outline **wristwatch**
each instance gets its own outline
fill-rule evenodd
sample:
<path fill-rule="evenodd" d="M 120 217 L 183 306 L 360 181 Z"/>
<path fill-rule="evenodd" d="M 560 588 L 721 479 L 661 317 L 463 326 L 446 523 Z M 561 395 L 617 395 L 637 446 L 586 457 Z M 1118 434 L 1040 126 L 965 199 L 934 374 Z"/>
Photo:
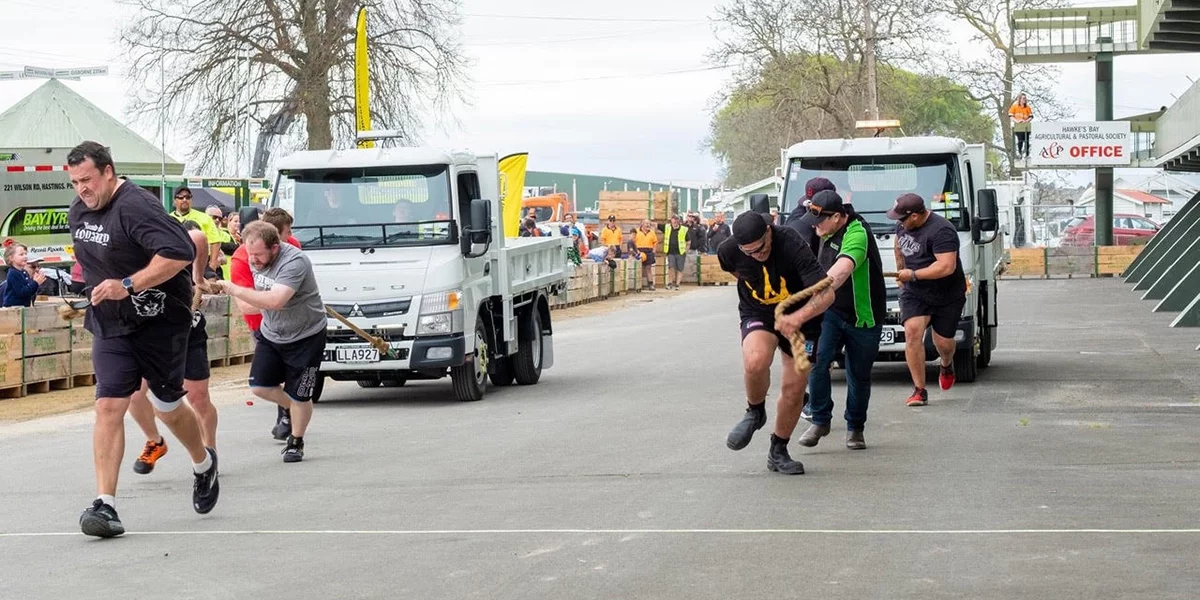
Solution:
<path fill-rule="evenodd" d="M 134 288 L 132 280 L 130 277 L 126 277 L 120 282 L 130 296 L 134 295 Z"/>
<path fill-rule="evenodd" d="M 917 273 L 918 272 L 914 269 L 910 269 L 911 274 L 914 281 L 918 280 Z"/>

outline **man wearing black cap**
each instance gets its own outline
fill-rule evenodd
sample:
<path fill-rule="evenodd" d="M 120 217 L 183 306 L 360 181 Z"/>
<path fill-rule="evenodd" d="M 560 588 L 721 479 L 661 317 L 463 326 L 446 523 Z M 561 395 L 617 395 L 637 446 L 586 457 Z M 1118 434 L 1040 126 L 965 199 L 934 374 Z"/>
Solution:
<path fill-rule="evenodd" d="M 791 459 L 786 447 L 802 411 L 806 379 L 795 372 L 792 362 L 793 351 L 805 352 L 812 356 L 811 346 L 792 350 L 787 336 L 800 329 L 811 345 L 821 330 L 812 327 L 810 321 L 833 303 L 833 290 L 827 289 L 809 299 L 806 304 L 776 322 L 774 316 L 776 306 L 790 296 L 822 281 L 825 277 L 812 252 L 795 231 L 782 226 L 769 225 L 760 213 L 749 211 L 738 216 L 732 227 L 732 237 L 721 244 L 718 250 L 720 268 L 737 276 L 744 369 L 744 381 L 748 405 L 745 415 L 729 434 L 726 445 L 736 451 L 748 446 L 755 431 L 766 424 L 765 398 L 770 386 L 770 372 L 776 348 L 783 352 L 783 376 L 775 426 L 768 455 L 768 469 L 786 474 L 803 474 L 803 464 Z"/>
<path fill-rule="evenodd" d="M 901 289 L 899 301 L 906 342 L 906 357 L 915 388 L 913 393 L 906 401 L 906 406 L 925 406 L 929 400 L 925 385 L 925 359 L 924 331 L 932 326 L 934 344 L 940 357 L 939 384 L 944 391 L 950 389 L 955 380 L 953 361 L 956 345 L 954 337 L 966 300 L 966 278 L 958 254 L 960 246 L 957 229 L 944 217 L 926 210 L 923 199 L 919 195 L 908 193 L 899 197 L 887 216 L 898 222 L 895 250 L 897 274 Z"/>
<path fill-rule="evenodd" d="M 800 200 L 787 218 L 786 225 L 800 233 L 802 238 L 812 249 L 815 255 L 820 246 L 819 237 L 815 231 L 815 226 L 817 219 L 809 210 L 809 206 L 814 196 L 823 191 L 836 191 L 835 185 L 828 179 L 823 177 L 814 177 L 807 181 L 805 187 L 805 195 Z"/>
<path fill-rule="evenodd" d="M 844 417 L 847 423 L 846 446 L 851 449 L 865 449 L 864 431 L 871 386 L 871 371 L 879 350 L 880 335 L 886 310 L 886 295 L 881 258 L 868 224 L 833 190 L 824 190 L 811 197 L 808 214 L 814 218 L 815 231 L 823 241 L 817 261 L 833 280 L 832 288 L 836 290 L 833 304 L 823 317 L 821 334 L 817 346 L 817 357 L 810 375 L 811 389 L 809 410 L 812 416 L 812 424 L 798 440 L 800 446 L 815 447 L 820 438 L 830 434 L 833 408 L 830 378 L 830 366 L 839 350 L 844 346 L 847 372 L 847 397 Z"/>

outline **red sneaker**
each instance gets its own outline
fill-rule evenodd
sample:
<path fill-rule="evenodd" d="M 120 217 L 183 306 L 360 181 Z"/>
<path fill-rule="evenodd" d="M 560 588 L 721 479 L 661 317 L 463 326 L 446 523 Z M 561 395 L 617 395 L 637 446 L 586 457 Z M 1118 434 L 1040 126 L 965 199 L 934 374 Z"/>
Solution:
<path fill-rule="evenodd" d="M 910 407 L 921 406 L 926 406 L 928 399 L 927 391 L 923 388 L 914 388 L 914 392 L 906 401 L 906 406 Z"/>
<path fill-rule="evenodd" d="M 949 390 L 954 384 L 956 379 L 953 367 L 953 363 L 949 366 L 940 366 L 939 383 L 942 390 Z"/>

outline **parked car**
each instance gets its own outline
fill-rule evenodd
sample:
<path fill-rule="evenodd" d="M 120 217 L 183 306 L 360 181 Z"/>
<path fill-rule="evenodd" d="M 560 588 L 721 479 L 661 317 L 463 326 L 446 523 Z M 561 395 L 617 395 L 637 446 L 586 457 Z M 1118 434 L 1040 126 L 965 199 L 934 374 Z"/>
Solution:
<path fill-rule="evenodd" d="M 1135 239 L 1152 237 L 1159 229 L 1160 225 L 1142 216 L 1134 214 L 1118 214 L 1113 217 L 1113 236 L 1115 245 L 1132 245 Z M 1067 224 L 1062 237 L 1061 246 L 1089 247 L 1094 245 L 1095 235 L 1095 215 L 1073 217 Z"/>

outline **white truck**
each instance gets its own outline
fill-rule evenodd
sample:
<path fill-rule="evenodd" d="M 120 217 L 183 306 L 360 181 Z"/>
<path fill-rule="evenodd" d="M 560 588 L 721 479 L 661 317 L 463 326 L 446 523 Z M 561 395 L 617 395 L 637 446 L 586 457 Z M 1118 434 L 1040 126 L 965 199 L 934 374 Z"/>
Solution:
<path fill-rule="evenodd" d="M 286 208 L 294 217 L 294 234 L 311 260 L 324 303 L 369 334 L 385 341 L 390 351 L 382 353 L 335 319 L 330 319 L 315 399 L 319 399 L 325 378 L 356 381 L 361 387 L 400 386 L 409 380 L 451 378 L 454 396 L 461 401 L 482 400 L 488 385 L 535 384 L 554 361 L 550 298 L 567 284 L 567 238 L 506 238 L 500 201 L 501 182 L 495 156 L 421 148 L 399 147 L 298 152 L 280 160 L 271 205 Z"/>
<path fill-rule="evenodd" d="M 786 173 L 780 213 L 787 216 L 803 199 L 806 181 L 814 177 L 825 177 L 834 183 L 838 191 L 870 225 L 881 254 L 884 271 L 895 272 L 894 241 L 896 223 L 885 216 L 899 195 L 913 191 L 925 199 L 927 208 L 949 219 L 959 231 L 961 260 L 967 279 L 967 300 L 955 337 L 957 344 L 955 368 L 958 381 L 974 382 L 978 369 L 987 367 L 997 342 L 997 278 L 1003 258 L 1003 239 L 999 236 L 996 194 L 985 186 L 985 157 L 983 145 L 969 145 L 958 139 L 930 136 L 807 140 L 796 144 L 786 150 L 782 172 Z M 899 289 L 894 279 L 887 279 L 887 314 L 881 335 L 879 361 L 905 361 L 905 332 L 899 316 Z M 925 337 L 926 356 L 932 361 L 937 356 L 929 332 Z"/>

